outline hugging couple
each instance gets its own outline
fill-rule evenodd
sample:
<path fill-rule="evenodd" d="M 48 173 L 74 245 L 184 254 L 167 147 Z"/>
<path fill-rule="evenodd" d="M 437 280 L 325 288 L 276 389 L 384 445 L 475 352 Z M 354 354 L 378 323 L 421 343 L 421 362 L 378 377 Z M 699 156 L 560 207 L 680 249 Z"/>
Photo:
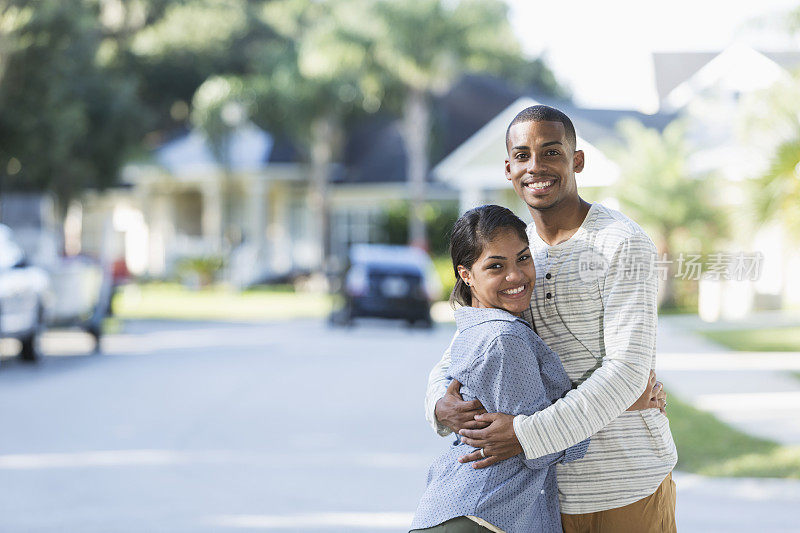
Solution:
<path fill-rule="evenodd" d="M 579 198 L 575 177 L 584 167 L 584 153 L 576 148 L 575 129 L 568 116 L 553 108 L 539 105 L 523 109 L 507 127 L 505 175 L 534 218 L 528 226 L 504 207 L 489 205 L 469 210 L 454 224 L 450 247 L 456 281 L 451 300 L 461 306 L 455 311 L 457 334 L 430 376 L 426 401 L 427 418 L 442 437 L 454 431 L 456 440 L 435 460 L 428 473 L 427 485 L 412 523 L 413 532 L 497 532 L 636 533 L 675 532 L 675 485 L 670 474 L 678 458 L 665 413 L 666 397 L 654 374 L 657 312 L 657 278 L 652 270 L 656 247 L 639 226 L 619 212 Z"/>

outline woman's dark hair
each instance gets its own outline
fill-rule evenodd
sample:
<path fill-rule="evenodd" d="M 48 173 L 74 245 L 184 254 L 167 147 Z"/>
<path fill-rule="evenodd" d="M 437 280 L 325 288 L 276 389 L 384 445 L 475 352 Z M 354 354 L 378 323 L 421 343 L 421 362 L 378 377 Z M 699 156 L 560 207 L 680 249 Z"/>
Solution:
<path fill-rule="evenodd" d="M 485 205 L 466 211 L 455 223 L 450 235 L 449 249 L 454 271 L 456 282 L 449 301 L 454 308 L 456 303 L 465 306 L 470 306 L 472 301 L 470 287 L 465 284 L 458 272 L 459 264 L 470 270 L 474 263 L 482 253 L 484 245 L 492 240 L 499 231 L 507 229 L 515 231 L 521 240 L 527 243 L 526 224 L 509 209 L 496 205 Z"/>

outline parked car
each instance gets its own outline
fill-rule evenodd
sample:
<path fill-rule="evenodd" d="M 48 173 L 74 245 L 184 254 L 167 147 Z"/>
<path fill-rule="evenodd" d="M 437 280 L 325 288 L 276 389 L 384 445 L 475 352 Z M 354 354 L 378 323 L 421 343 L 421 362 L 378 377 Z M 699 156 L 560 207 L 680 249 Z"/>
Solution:
<path fill-rule="evenodd" d="M 45 311 L 47 303 L 49 284 L 48 276 L 44 269 L 28 265 L 22 248 L 14 241 L 12 232 L 7 226 L 0 224 L 0 338 L 15 338 L 21 342 L 20 357 L 25 360 L 35 360 L 38 356 L 38 341 L 45 324 Z"/>
<path fill-rule="evenodd" d="M 374 317 L 406 320 L 410 324 L 418 323 L 426 327 L 432 326 L 430 307 L 441 291 L 441 286 L 430 257 L 423 251 L 417 248 L 406 246 L 370 244 L 359 244 L 351 246 L 348 259 L 349 264 L 341 284 L 344 307 L 331 316 L 334 323 L 351 324 L 355 318 Z"/>
<path fill-rule="evenodd" d="M 81 328 L 95 339 L 95 351 L 99 350 L 103 319 L 108 315 L 113 289 L 112 269 L 103 267 L 99 261 L 85 256 L 60 257 L 54 252 L 49 253 L 38 250 L 28 253 L 8 226 L 0 224 L 0 337 L 17 338 L 22 344 L 20 358 L 31 361 L 39 357 L 38 339 L 45 328 Z M 32 232 L 22 231 L 22 241 L 31 249 L 37 248 L 33 243 L 38 240 Z M 27 257 L 35 257 L 40 264 L 30 265 Z"/>
<path fill-rule="evenodd" d="M 76 327 L 84 330 L 94 338 L 96 350 L 99 350 L 103 321 L 109 313 L 113 291 L 113 274 L 111 266 L 105 268 L 95 259 L 85 256 L 78 255 L 69 257 L 60 257 L 53 267 L 48 269 L 50 276 L 50 294 L 45 317 L 47 326 L 55 328 Z"/>

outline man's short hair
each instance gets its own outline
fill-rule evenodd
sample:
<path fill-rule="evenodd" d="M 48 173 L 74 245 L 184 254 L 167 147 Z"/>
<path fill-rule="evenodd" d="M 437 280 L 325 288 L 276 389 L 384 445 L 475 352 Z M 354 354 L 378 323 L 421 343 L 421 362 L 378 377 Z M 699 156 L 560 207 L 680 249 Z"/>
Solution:
<path fill-rule="evenodd" d="M 567 115 L 555 108 L 544 105 L 535 105 L 526 108 L 519 112 L 511 122 L 508 127 L 506 133 L 506 144 L 508 147 L 510 128 L 516 124 L 523 122 L 561 122 L 564 127 L 567 139 L 575 150 L 576 144 L 576 133 L 572 122 Z"/>

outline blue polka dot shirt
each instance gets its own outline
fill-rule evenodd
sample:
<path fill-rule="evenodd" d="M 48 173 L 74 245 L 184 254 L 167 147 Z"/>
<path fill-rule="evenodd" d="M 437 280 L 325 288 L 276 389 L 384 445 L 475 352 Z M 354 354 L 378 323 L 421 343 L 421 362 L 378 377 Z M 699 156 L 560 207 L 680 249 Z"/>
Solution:
<path fill-rule="evenodd" d="M 476 450 L 457 439 L 434 462 L 428 472 L 427 486 L 412 522 L 412 529 L 431 527 L 458 516 L 476 516 L 509 533 L 522 532 L 562 532 L 561 526 L 556 481 L 555 464 L 583 458 L 589 443 L 589 438 L 561 452 L 529 460 L 521 454 L 483 469 L 474 469 L 471 464 L 461 464 L 456 459 Z M 461 394 L 465 400 L 478 399 L 489 412 L 530 415 L 547 407 L 571 389 L 571 383 L 556 354 L 539 338 L 526 321 L 502 310 L 465 307 L 456 310 L 456 323 L 459 333 L 451 349 L 451 377 L 462 383 Z"/>

